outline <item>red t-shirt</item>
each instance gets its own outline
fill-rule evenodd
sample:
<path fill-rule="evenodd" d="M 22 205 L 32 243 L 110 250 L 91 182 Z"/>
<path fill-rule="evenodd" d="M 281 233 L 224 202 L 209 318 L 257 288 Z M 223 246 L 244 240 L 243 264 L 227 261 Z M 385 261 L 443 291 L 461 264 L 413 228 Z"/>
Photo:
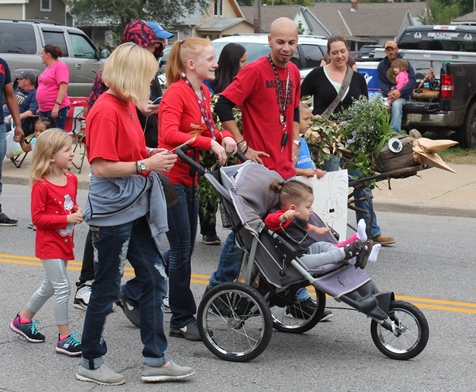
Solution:
<path fill-rule="evenodd" d="M 159 118 L 159 147 L 171 150 L 195 136 L 197 136 L 194 142 L 190 143 L 190 146 L 200 150 L 210 150 L 211 146 L 211 133 L 202 118 L 202 115 L 194 91 L 183 79 L 170 85 L 164 94 L 163 98 L 160 105 Z M 180 184 L 191 187 L 192 185 L 192 180 L 190 176 L 190 166 L 178 159 L 170 172 L 166 172 L 173 184 Z M 211 119 L 210 102 L 210 94 L 208 88 L 202 83 L 205 99 L 203 103 Z M 229 131 L 216 132 L 216 142 L 221 143 L 223 137 L 228 136 L 232 136 Z M 199 162 L 199 154 L 192 150 L 187 152 L 190 157 L 195 153 L 194 159 Z M 195 185 L 197 185 L 197 176 L 195 176 Z"/>
<path fill-rule="evenodd" d="M 285 114 L 288 137 L 288 141 L 282 153 L 281 146 L 283 134 L 283 126 L 280 122 L 280 114 L 278 94 L 275 74 L 269 62 L 267 57 L 263 57 L 248 65 L 235 76 L 234 80 L 221 94 L 242 108 L 242 129 L 244 138 L 252 149 L 270 154 L 269 158 L 261 156 L 264 165 L 269 169 L 277 171 L 285 180 L 297 175 L 292 163 L 294 109 L 300 105 L 300 74 L 298 68 L 292 63 L 287 63 L 290 74 L 290 84 L 291 92 L 288 105 Z M 284 100 L 286 92 L 287 72 L 285 68 L 277 67 L 281 88 L 280 95 Z"/>
<path fill-rule="evenodd" d="M 66 260 L 74 260 L 74 255 L 73 251 L 74 245 L 74 224 L 67 224 L 67 215 L 71 214 L 75 212 L 78 181 L 77 177 L 71 173 L 65 172 L 67 183 L 63 186 L 56 185 L 45 179 L 40 180 L 34 183 L 31 194 L 31 211 L 32 221 L 36 228 L 35 253 L 36 257 L 43 259 L 47 259 L 58 258 Z"/>
<path fill-rule="evenodd" d="M 89 112 L 86 127 L 86 144 L 87 156 L 90 163 L 96 158 L 101 158 L 105 160 L 116 162 L 132 162 L 143 159 L 148 157 L 146 147 L 144 134 L 137 116 L 135 105 L 131 102 L 128 103 L 109 93 L 104 93 L 98 99 Z"/>

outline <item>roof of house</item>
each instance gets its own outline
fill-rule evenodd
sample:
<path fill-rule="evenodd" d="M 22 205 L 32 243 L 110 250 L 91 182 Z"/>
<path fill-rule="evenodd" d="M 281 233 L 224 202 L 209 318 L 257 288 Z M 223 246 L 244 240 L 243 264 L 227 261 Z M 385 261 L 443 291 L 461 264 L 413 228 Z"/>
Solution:
<path fill-rule="evenodd" d="M 196 27 L 200 29 L 217 30 L 225 30 L 230 28 L 242 22 L 250 23 L 245 19 L 243 18 L 231 18 L 217 17 L 215 18 L 210 20 Z"/>
<path fill-rule="evenodd" d="M 467 14 L 453 20 L 452 23 L 455 22 L 475 22 L 476 20 L 476 12 L 473 11 L 473 12 Z"/>
<path fill-rule="evenodd" d="M 316 3 L 312 6 L 306 7 L 316 18 L 330 33 L 335 35 L 368 37 L 383 36 L 394 36 L 399 32 L 405 18 L 415 18 L 421 15 L 425 9 L 425 2 L 411 3 L 370 3 L 358 4 L 358 8 L 356 12 L 351 11 L 351 3 Z M 286 17 L 294 19 L 300 7 L 299 5 L 269 5 L 261 7 L 261 24 L 263 32 L 269 32 L 270 23 L 279 17 Z M 254 6 L 240 6 L 243 13 L 248 21 L 253 22 L 254 16 Z"/>

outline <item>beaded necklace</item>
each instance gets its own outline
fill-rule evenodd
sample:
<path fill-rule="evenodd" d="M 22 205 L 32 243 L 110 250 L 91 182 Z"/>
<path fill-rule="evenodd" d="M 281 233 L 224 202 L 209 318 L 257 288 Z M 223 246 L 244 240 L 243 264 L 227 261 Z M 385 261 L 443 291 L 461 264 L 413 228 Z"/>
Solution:
<path fill-rule="evenodd" d="M 281 144 L 281 153 L 282 153 L 287 143 L 288 139 L 288 134 L 286 131 L 287 124 L 286 123 L 286 118 L 285 114 L 289 103 L 291 94 L 290 77 L 290 72 L 288 66 L 286 65 L 287 76 L 286 85 L 285 95 L 286 96 L 282 97 L 281 92 L 281 84 L 276 66 L 272 60 L 270 53 L 268 56 L 268 60 L 274 72 L 276 81 L 280 115 L 279 120 L 283 127 L 283 134 Z"/>
<path fill-rule="evenodd" d="M 193 87 L 191 83 L 185 75 L 186 74 L 182 74 L 183 78 L 186 84 L 190 86 L 194 92 L 197 102 L 199 106 L 202 118 L 210 132 L 212 136 L 213 140 L 216 140 L 216 129 L 213 120 L 206 109 L 204 103 L 205 100 L 204 95 L 203 88 L 201 87 L 200 86 L 201 96 L 198 95 Z"/>

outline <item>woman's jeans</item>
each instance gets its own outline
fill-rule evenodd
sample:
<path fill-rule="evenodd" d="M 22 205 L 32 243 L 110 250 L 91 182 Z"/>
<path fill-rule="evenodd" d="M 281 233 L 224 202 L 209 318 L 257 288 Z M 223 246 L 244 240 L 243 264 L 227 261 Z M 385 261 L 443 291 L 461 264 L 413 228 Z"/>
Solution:
<path fill-rule="evenodd" d="M 141 340 L 144 346 L 142 352 L 145 365 L 159 367 L 169 360 L 165 353 L 168 344 L 164 333 L 163 298 L 166 294 L 166 276 L 163 261 L 154 243 L 146 218 L 142 217 L 132 222 L 116 226 L 104 227 L 89 227 L 93 234 L 94 257 L 94 275 L 95 279 L 92 285 L 90 299 L 86 313 L 82 338 L 82 354 L 81 365 L 86 368 L 95 369 L 103 364 L 102 356 L 107 353 L 107 345 L 102 335 L 107 315 L 111 312 L 113 304 L 118 298 L 121 278 L 123 274 L 126 259 L 129 261 L 141 286 L 140 307 Z"/>
<path fill-rule="evenodd" d="M 168 224 L 169 230 L 166 234 L 171 248 L 163 255 L 168 264 L 169 288 L 169 302 L 172 314 L 170 323 L 170 327 L 175 328 L 180 328 L 193 318 L 196 312 L 196 304 L 190 287 L 191 275 L 191 257 L 196 236 L 198 220 L 198 195 L 197 188 L 186 187 L 186 186 L 174 184 L 174 188 L 176 192 L 179 203 L 173 208 L 168 210 Z"/>
<path fill-rule="evenodd" d="M 55 121 L 55 126 L 56 128 L 65 129 L 66 119 L 67 121 L 67 115 L 70 107 L 68 106 L 63 108 L 59 109 L 58 113 L 58 117 L 54 119 Z M 51 117 L 51 115 L 52 111 L 45 111 L 47 112 L 40 111 L 40 117 Z"/>

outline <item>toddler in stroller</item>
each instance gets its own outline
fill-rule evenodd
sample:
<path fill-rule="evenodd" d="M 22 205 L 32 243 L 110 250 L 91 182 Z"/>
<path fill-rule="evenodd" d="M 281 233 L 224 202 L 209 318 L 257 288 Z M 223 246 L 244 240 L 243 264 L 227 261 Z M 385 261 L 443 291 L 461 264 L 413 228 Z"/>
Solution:
<path fill-rule="evenodd" d="M 326 227 L 316 227 L 308 222 L 312 212 L 312 206 L 314 199 L 313 190 L 309 185 L 297 180 L 282 182 L 278 180 L 273 180 L 270 185 L 270 189 L 279 195 L 279 210 L 266 215 L 264 222 L 268 228 L 277 232 L 293 245 L 302 261 L 310 270 L 327 264 L 336 263 L 356 257 L 355 267 L 365 268 L 367 261 L 376 262 L 381 245 L 377 244 L 373 245 L 372 241 L 367 239 L 365 221 L 359 220 L 357 233 L 346 241 L 336 244 L 323 241 L 316 241 L 309 236 L 309 231 L 320 236 L 331 230 Z"/>

